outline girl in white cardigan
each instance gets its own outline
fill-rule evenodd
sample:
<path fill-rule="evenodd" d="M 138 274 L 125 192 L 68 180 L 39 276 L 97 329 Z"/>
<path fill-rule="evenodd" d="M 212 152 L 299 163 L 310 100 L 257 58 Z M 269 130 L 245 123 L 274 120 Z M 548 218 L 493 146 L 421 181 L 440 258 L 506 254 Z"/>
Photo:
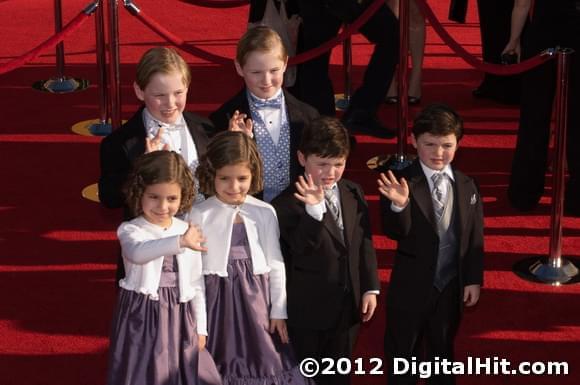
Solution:
<path fill-rule="evenodd" d="M 127 182 L 126 193 L 128 206 L 136 217 L 132 220 L 122 223 L 117 232 L 121 245 L 126 275 L 119 283 L 120 291 L 111 334 L 108 385 L 133 384 L 198 385 L 198 369 L 199 350 L 204 349 L 207 334 L 204 287 L 201 258 L 201 243 L 204 239 L 199 228 L 179 219 L 175 215 L 190 210 L 195 195 L 192 173 L 180 155 L 167 151 L 156 151 L 142 156 L 136 161 L 133 173 Z M 205 354 L 209 360 L 203 367 L 212 367 L 211 358 Z"/>
<path fill-rule="evenodd" d="M 196 174 L 199 179 L 201 191 L 210 197 L 192 208 L 189 220 L 201 227 L 206 235 L 205 246 L 208 250 L 202 252 L 203 270 L 205 277 L 208 324 L 207 349 L 213 357 L 224 384 L 254 385 L 267 383 L 284 384 L 288 383 L 297 384 L 306 382 L 299 371 L 289 345 L 285 320 L 287 316 L 286 309 L 285 269 L 279 243 L 279 229 L 275 211 L 272 206 L 249 195 L 262 190 L 262 164 L 255 142 L 244 133 L 227 131 L 216 135 L 209 144 L 206 154 L 202 156 Z"/>

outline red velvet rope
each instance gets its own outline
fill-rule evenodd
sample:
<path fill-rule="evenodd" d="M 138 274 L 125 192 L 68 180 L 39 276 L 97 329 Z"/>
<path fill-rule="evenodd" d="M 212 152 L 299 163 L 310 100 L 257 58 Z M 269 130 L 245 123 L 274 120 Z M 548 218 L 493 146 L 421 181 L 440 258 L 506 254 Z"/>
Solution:
<path fill-rule="evenodd" d="M 375 0 L 354 22 L 346 27 L 334 38 L 324 43 L 318 47 L 290 58 L 289 59 L 289 65 L 295 65 L 305 62 L 323 54 L 342 42 L 353 34 L 357 32 L 359 28 L 367 22 L 370 18 L 380 7 L 384 5 L 384 0 Z M 172 33 L 140 10 L 139 12 L 130 12 L 142 22 L 156 33 L 168 41 L 182 50 L 208 61 L 220 64 L 231 64 L 232 59 L 218 55 L 212 53 L 187 43 L 182 39 Z"/>
<path fill-rule="evenodd" d="M 502 65 L 486 63 L 475 57 L 462 47 L 445 29 L 438 20 L 430 7 L 425 0 L 416 0 L 416 3 L 431 25 L 434 30 L 447 45 L 459 56 L 466 62 L 480 71 L 497 75 L 511 75 L 525 72 L 540 65 L 550 59 L 554 57 L 552 51 L 546 51 L 529 59 L 513 65 Z"/>
<path fill-rule="evenodd" d="M 198 6 L 204 7 L 213 8 L 231 8 L 246 5 L 249 3 L 249 0 L 181 0 Z"/>
<path fill-rule="evenodd" d="M 62 30 L 51 37 L 35 48 L 29 51 L 21 56 L 1 65 L 0 66 L 0 74 L 4 74 L 22 66 L 38 57 L 43 51 L 54 47 L 82 25 L 86 21 L 90 15 L 82 11 L 78 15 L 65 26 Z"/>

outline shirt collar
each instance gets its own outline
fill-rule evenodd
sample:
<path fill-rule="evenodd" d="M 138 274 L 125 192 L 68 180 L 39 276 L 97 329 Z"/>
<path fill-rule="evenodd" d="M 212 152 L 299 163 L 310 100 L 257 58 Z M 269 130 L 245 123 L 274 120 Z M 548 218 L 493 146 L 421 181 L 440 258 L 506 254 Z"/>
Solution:
<path fill-rule="evenodd" d="M 166 131 L 181 130 L 187 127 L 183 114 L 181 114 L 175 123 L 170 124 L 162 122 L 154 118 L 147 108 L 143 108 L 143 119 L 146 129 L 149 134 L 156 135 L 160 127 L 165 127 Z"/>
<path fill-rule="evenodd" d="M 454 175 L 452 169 L 449 164 L 445 166 L 442 170 L 434 170 L 425 165 L 422 161 L 419 160 L 422 169 L 425 175 L 428 180 L 431 180 L 432 175 L 440 172 L 444 173 L 448 176 L 450 180 L 454 181 Z"/>

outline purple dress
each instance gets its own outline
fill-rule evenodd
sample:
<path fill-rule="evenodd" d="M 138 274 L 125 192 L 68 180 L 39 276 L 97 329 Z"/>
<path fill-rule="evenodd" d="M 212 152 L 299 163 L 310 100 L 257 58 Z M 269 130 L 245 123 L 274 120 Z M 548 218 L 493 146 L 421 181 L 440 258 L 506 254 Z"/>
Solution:
<path fill-rule="evenodd" d="M 207 348 L 214 359 L 224 385 L 260 385 L 309 384 L 312 383 L 301 375 L 292 351 L 290 345 L 282 343 L 277 333 L 270 334 L 268 330 L 269 326 L 270 296 L 268 274 L 254 275 L 250 256 L 250 251 L 244 224 L 237 223 L 233 226 L 230 252 L 227 268 L 228 277 L 222 277 L 212 274 L 205 277 L 208 324 L 208 339 Z"/>
<path fill-rule="evenodd" d="M 192 301 L 185 303 L 179 303 L 178 277 L 177 273 L 178 267 L 176 257 L 164 257 L 160 283 L 158 291 L 159 300 L 151 300 L 149 296 L 125 289 L 119 289 L 118 304 L 113 320 L 110 348 L 109 368 L 107 385 L 183 385 L 222 384 L 211 357 L 206 350 L 199 352 L 194 309 Z"/>

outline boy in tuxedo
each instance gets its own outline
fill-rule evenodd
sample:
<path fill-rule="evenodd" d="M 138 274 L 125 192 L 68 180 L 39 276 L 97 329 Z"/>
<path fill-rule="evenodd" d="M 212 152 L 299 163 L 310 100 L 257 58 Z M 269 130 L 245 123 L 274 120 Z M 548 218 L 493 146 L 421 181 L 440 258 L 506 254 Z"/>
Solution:
<path fill-rule="evenodd" d="M 419 157 L 396 178 L 391 171 L 380 175 L 379 186 L 384 232 L 391 238 L 397 241 L 397 249 L 387 295 L 387 319 L 385 338 L 385 354 L 389 362 L 389 384 L 415 384 L 418 378 L 410 374 L 394 375 L 394 358 L 404 358 L 410 362 L 412 358 L 434 362 L 435 358 L 453 360 L 453 345 L 460 318 L 462 306 L 472 306 L 477 303 L 483 281 L 483 215 L 480 195 L 475 181 L 451 166 L 462 132 L 462 120 L 451 108 L 440 104 L 434 104 L 424 109 L 415 119 L 412 134 L 412 143 Z M 441 375 L 428 378 L 427 384 L 454 384 L 454 377 L 450 375 Z M 421 355 L 424 342 L 425 356 Z"/>
<path fill-rule="evenodd" d="M 244 79 L 245 87 L 239 93 L 225 103 L 216 111 L 209 116 L 217 130 L 240 130 L 254 138 L 263 161 L 264 169 L 264 189 L 258 197 L 269 202 L 285 189 L 303 171 L 295 156 L 304 125 L 319 116 L 318 112 L 312 107 L 298 100 L 282 88 L 284 73 L 287 66 L 288 56 L 287 51 L 279 35 L 271 27 L 259 26 L 249 29 L 238 42 L 235 64 L 236 71 Z"/>
<path fill-rule="evenodd" d="M 288 325 L 290 340 L 299 359 L 310 357 L 319 360 L 325 357 L 333 358 L 350 357 L 360 323 L 370 320 L 375 310 L 379 288 L 376 257 L 372 243 L 367 204 L 362 189 L 358 184 L 342 178 L 350 148 L 349 134 L 338 119 L 327 117 L 322 117 L 313 121 L 304 129 L 298 152 L 298 160 L 305 170 L 294 185 L 290 186 L 272 202 L 278 214 L 282 252 L 287 268 Z M 315 378 L 316 384 L 349 384 L 349 377 L 342 375 L 323 375 Z"/>

